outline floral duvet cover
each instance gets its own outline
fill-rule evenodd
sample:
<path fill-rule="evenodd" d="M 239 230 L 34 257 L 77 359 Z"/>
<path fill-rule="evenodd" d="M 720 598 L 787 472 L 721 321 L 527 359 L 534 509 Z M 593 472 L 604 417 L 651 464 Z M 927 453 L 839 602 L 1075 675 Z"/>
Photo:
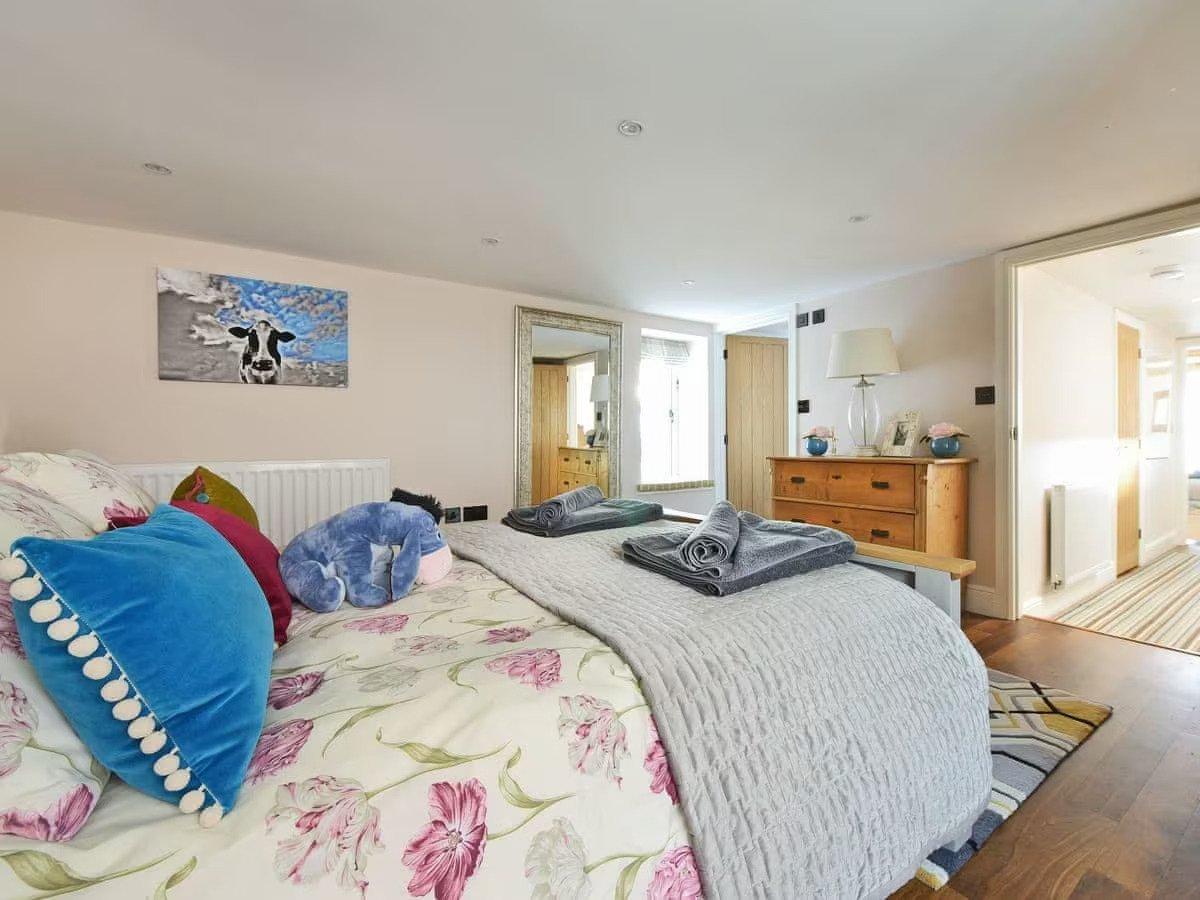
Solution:
<path fill-rule="evenodd" d="M 84 828 L 69 843 L 47 843 L 0 836 L 0 897 L 38 897 L 82 890 L 88 897 L 257 898 L 353 897 L 514 898 L 648 897 L 654 900 L 693 900 L 702 894 L 667 757 L 634 675 L 623 661 L 594 636 L 562 621 L 476 564 L 457 560 L 449 577 L 385 608 L 317 615 L 297 607 L 288 642 L 275 656 L 267 720 L 237 806 L 213 829 L 113 780 Z"/>

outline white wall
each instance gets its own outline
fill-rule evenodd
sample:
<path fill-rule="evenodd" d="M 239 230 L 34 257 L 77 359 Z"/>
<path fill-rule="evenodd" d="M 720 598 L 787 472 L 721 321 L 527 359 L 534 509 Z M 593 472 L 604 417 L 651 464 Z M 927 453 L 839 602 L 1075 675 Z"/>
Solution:
<path fill-rule="evenodd" d="M 968 529 L 968 553 L 978 566 L 968 585 L 965 598 L 970 609 L 993 614 L 995 568 L 994 535 L 994 406 L 974 405 L 974 386 L 994 385 L 994 272 L 990 258 L 979 259 L 926 271 L 798 306 L 801 311 L 825 308 L 826 322 L 796 330 L 798 359 L 797 398 L 810 400 L 810 414 L 798 416 L 801 430 L 819 424 L 835 426 L 839 437 L 839 452 L 852 452 L 846 416 L 852 382 L 825 378 L 831 339 L 834 332 L 869 327 L 891 328 L 903 371 L 899 375 L 874 379 L 883 419 L 891 413 L 911 409 L 920 411 L 922 429 L 936 422 L 951 421 L 963 427 L 972 437 L 964 440 L 964 452 L 977 460 L 970 467 L 970 503 Z M 929 454 L 921 444 L 917 453 Z"/>
<path fill-rule="evenodd" d="M 712 329 L 705 325 L 212 243 L 0 212 L 0 326 L 5 348 L 0 353 L 0 450 L 89 448 L 117 462 L 232 459 L 390 457 L 395 483 L 439 495 L 447 505 L 487 503 L 494 519 L 510 506 L 513 498 L 514 306 L 521 305 L 583 313 L 625 323 L 622 481 L 629 496 L 638 478 L 637 364 L 642 326 L 708 336 Z M 350 387 L 345 390 L 158 381 L 157 375 L 155 268 L 169 266 L 333 287 L 350 291 Z M 712 490 L 664 495 L 668 504 L 706 512 Z"/>

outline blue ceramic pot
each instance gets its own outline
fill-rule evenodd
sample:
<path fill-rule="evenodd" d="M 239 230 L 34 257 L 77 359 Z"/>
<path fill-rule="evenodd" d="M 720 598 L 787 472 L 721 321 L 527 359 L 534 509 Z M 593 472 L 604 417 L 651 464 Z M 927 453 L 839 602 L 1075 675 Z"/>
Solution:
<path fill-rule="evenodd" d="M 930 442 L 931 453 L 935 456 L 941 458 L 952 458 L 957 456 L 961 449 L 961 445 L 959 437 L 955 436 L 933 438 Z"/>
<path fill-rule="evenodd" d="M 829 444 L 827 440 L 816 437 L 807 437 L 805 446 L 808 453 L 813 456 L 822 456 L 827 452 Z"/>

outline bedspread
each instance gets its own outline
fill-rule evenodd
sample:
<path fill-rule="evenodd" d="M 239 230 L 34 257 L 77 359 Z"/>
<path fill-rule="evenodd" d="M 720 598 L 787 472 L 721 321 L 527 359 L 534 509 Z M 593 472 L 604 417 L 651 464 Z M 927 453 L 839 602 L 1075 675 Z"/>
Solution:
<path fill-rule="evenodd" d="M 91 819 L 71 842 L 59 844 L 0 837 L 0 897 L 34 897 L 84 888 L 86 897 L 265 898 L 438 896 L 444 898 L 699 896 L 699 887 L 674 782 L 644 698 L 629 667 L 605 643 L 547 611 L 478 565 L 458 560 L 448 578 L 385 608 L 319 615 L 297 607 L 288 642 L 275 656 L 269 713 L 240 800 L 217 827 L 203 831 L 193 817 L 117 783 L 110 784 Z"/>
<path fill-rule="evenodd" d="M 976 819 L 989 795 L 991 776 L 986 672 L 979 656 L 956 625 L 922 595 L 878 573 L 854 564 L 841 564 L 755 587 L 727 598 L 713 598 L 621 560 L 621 540 L 681 526 L 660 523 L 546 541 L 484 522 L 446 531 L 454 554 L 477 560 L 546 608 L 594 633 L 629 663 L 639 678 L 671 757 L 706 893 L 712 898 L 877 897 L 903 884 L 930 850 L 958 836 Z"/>

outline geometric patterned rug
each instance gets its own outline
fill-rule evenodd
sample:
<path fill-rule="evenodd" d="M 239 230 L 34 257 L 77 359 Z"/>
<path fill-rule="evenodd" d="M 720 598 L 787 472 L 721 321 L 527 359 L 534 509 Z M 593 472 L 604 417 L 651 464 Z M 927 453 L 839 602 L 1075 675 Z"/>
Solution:
<path fill-rule="evenodd" d="M 1200 557 L 1184 546 L 1164 553 L 1152 562 L 1124 576 L 1095 595 L 1075 604 L 1053 618 L 1058 623 L 1119 637 L 1193 653 L 1200 653 Z"/>
<path fill-rule="evenodd" d="M 979 849 L 992 834 L 1033 792 L 1066 757 L 1091 736 L 1112 713 L 1110 707 L 989 668 L 990 698 L 989 711 L 993 778 L 991 796 L 987 807 L 974 825 L 971 838 L 956 852 L 942 848 L 929 855 L 914 877 L 935 890 L 940 889 Z"/>

